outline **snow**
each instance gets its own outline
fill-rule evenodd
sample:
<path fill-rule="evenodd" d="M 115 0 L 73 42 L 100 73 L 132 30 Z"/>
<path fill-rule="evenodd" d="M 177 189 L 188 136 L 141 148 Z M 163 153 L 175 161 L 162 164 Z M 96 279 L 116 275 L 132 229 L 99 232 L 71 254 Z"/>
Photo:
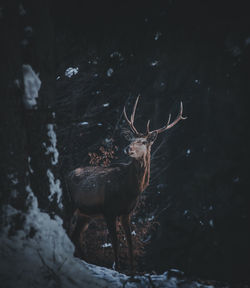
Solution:
<path fill-rule="evenodd" d="M 155 37 L 154 35 L 154 40 L 158 41 L 157 40 L 162 36 L 162 33 L 160 32 L 156 32 Z"/>
<path fill-rule="evenodd" d="M 104 124 L 100 123 L 97 123 L 98 126 L 102 126 Z"/>
<path fill-rule="evenodd" d="M 112 244 L 110 243 L 105 243 L 100 247 L 105 248 L 112 247 Z"/>
<path fill-rule="evenodd" d="M 114 71 L 112 68 L 110 68 L 106 71 L 108 72 L 106 73 L 108 77 L 111 77 Z"/>
<path fill-rule="evenodd" d="M 53 219 L 46 213 L 40 211 L 37 200 L 32 191 L 30 186 L 26 185 L 26 190 L 29 194 L 30 205 L 27 214 L 21 212 L 8 205 L 4 207 L 4 212 L 6 217 L 9 221 L 5 227 L 1 229 L 1 244 L 4 249 L 0 249 L 0 269 L 1 287 L 90 287 L 121 287 L 121 280 L 127 278 L 126 276 L 102 267 L 98 267 L 88 264 L 83 261 L 73 257 L 74 247 L 62 226 L 62 219 L 57 216 Z M 16 235 L 9 237 L 8 233 L 11 223 L 11 217 L 21 213 L 25 218 L 24 229 L 17 231 Z M 33 237 L 29 236 L 31 231 L 35 231 Z"/>
<path fill-rule="evenodd" d="M 134 230 L 133 232 L 132 230 L 131 235 L 136 236 L 136 232 Z"/>
<path fill-rule="evenodd" d="M 154 220 L 155 216 L 154 218 L 154 215 L 153 215 L 146 220 L 150 221 Z"/>
<path fill-rule="evenodd" d="M 189 149 L 187 149 L 186 152 L 186 156 L 189 156 L 191 154 L 191 150 Z"/>
<path fill-rule="evenodd" d="M 7 175 L 8 179 L 10 180 L 13 185 L 17 185 L 19 182 L 16 176 L 12 173 L 11 173 Z"/>
<path fill-rule="evenodd" d="M 53 157 L 51 157 L 51 161 L 52 165 L 56 165 L 58 162 L 59 153 L 56 147 L 57 141 L 56 133 L 55 133 L 54 129 L 55 125 L 53 124 L 48 124 L 47 126 L 48 132 L 47 134 L 50 140 L 51 145 L 45 148 L 47 149 L 45 154 L 47 155 L 49 154 L 53 154 Z"/>
<path fill-rule="evenodd" d="M 32 168 L 30 162 L 31 162 L 31 158 L 32 157 L 28 156 L 28 165 L 29 171 L 32 175 L 34 172 Z"/>
<path fill-rule="evenodd" d="M 110 58 L 115 58 L 116 57 L 121 61 L 125 60 L 124 59 L 124 58 L 120 52 L 116 51 L 114 51 L 114 52 L 110 54 Z"/>
<path fill-rule="evenodd" d="M 105 103 L 101 106 L 105 107 L 109 107 L 110 103 Z"/>
<path fill-rule="evenodd" d="M 209 224 L 213 229 L 214 225 L 213 219 L 211 219 L 209 220 Z"/>
<path fill-rule="evenodd" d="M 172 268 L 171 267 L 170 271 L 176 273 L 180 273 L 178 274 L 184 275 L 184 272 L 178 269 Z"/>
<path fill-rule="evenodd" d="M 37 200 L 30 186 L 26 185 L 26 190 L 28 194 L 28 200 L 29 208 L 26 214 L 8 205 L 3 206 L 5 226 L 1 226 L 0 235 L 1 239 L 0 256 L 0 271 L 1 287 L 15 288 L 18 287 L 32 287 L 36 288 L 49 287 L 75 288 L 79 287 L 98 288 L 104 287 L 115 288 L 144 288 L 152 287 L 165 288 L 189 287 L 195 288 L 202 287 L 207 288 L 213 286 L 205 286 L 193 281 L 182 280 L 175 277 L 170 277 L 168 271 L 161 275 L 154 275 L 146 274 L 142 276 L 135 276 L 136 282 L 130 281 L 131 278 L 116 271 L 90 264 L 73 256 L 74 248 L 63 227 L 63 222 L 61 218 L 56 216 L 52 220 L 47 213 L 40 211 Z M 15 235 L 9 236 L 8 233 L 11 228 L 12 218 L 19 214 L 23 216 L 25 220 L 23 229 L 18 230 Z"/>
<path fill-rule="evenodd" d="M 15 84 L 17 88 L 21 88 L 21 83 L 19 79 L 15 79 L 14 81 L 14 85 Z"/>
<path fill-rule="evenodd" d="M 70 67 L 66 69 L 65 74 L 66 77 L 70 78 L 75 75 L 79 72 L 79 68 L 77 67 Z"/>
<path fill-rule="evenodd" d="M 47 175 L 49 180 L 50 188 L 50 193 L 49 198 L 48 196 L 49 201 L 53 201 L 55 195 L 56 195 L 57 203 L 58 203 L 58 207 L 61 209 L 63 208 L 62 201 L 62 192 L 61 183 L 59 179 L 55 179 L 54 175 L 50 169 L 47 170 Z"/>
<path fill-rule="evenodd" d="M 25 106 L 26 109 L 34 109 L 37 104 L 36 98 L 38 98 L 38 90 L 39 92 L 41 86 L 41 82 L 38 76 L 33 70 L 31 66 L 29 65 L 24 64 L 23 66 L 22 64 L 23 75 L 24 87 L 23 102 Z"/>
<path fill-rule="evenodd" d="M 153 67 L 157 66 L 159 63 L 159 61 L 157 60 L 153 60 L 155 61 L 152 61 L 150 65 Z"/>
<path fill-rule="evenodd" d="M 81 122 L 78 124 L 84 126 L 89 124 L 89 122 L 83 121 L 85 122 Z"/>

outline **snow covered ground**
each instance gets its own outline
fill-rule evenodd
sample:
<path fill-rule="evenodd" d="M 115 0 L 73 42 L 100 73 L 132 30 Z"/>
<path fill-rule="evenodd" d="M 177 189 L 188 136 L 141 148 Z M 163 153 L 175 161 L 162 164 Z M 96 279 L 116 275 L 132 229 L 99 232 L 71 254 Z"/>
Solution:
<path fill-rule="evenodd" d="M 1 230 L 0 239 L 1 239 L 0 256 L 0 272 L 1 286 L 6 288 L 13 287 L 17 288 L 26 287 L 82 287 L 86 288 L 99 287 L 166 287 L 170 288 L 181 287 L 213 287 L 202 285 L 196 282 L 188 282 L 173 277 L 169 277 L 168 271 L 161 275 L 152 275 L 136 276 L 133 282 L 130 277 L 113 270 L 89 264 L 73 256 L 74 251 L 74 247 L 67 235 L 62 225 L 62 219 L 56 216 L 52 220 L 47 213 L 40 211 L 37 200 L 30 186 L 27 184 L 26 189 L 28 196 L 27 203 L 30 209 L 25 213 L 19 211 L 8 205 L 4 207 L 5 225 Z M 18 214 L 24 216 L 24 229 L 16 231 L 14 235 L 10 236 L 9 233 L 11 227 L 12 219 Z"/>

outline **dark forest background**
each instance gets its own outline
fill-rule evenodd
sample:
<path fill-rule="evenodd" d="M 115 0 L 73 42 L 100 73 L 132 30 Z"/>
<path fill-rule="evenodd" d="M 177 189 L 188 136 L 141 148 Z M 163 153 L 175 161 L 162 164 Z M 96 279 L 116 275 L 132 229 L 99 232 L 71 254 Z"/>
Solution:
<path fill-rule="evenodd" d="M 22 210 L 26 210 L 25 169 L 28 164 L 26 158 L 30 155 L 32 168 L 31 183 L 41 209 L 52 215 L 59 214 L 64 220 L 67 228 L 71 206 L 64 180 L 66 173 L 79 166 L 89 165 L 90 158 L 88 153 L 100 153 L 100 146 L 115 152 L 114 161 L 126 160 L 123 149 L 127 143 L 121 136 L 121 129 L 126 126 L 122 116 L 124 104 L 130 112 L 137 95 L 141 95 L 135 121 L 139 130 L 145 131 L 147 119 L 151 119 L 151 127 L 155 129 L 165 125 L 170 112 L 174 118 L 178 113 L 180 101 L 183 101 L 185 120 L 166 133 L 160 135 L 153 147 L 152 158 L 151 184 L 144 194 L 133 223 L 134 230 L 142 223 L 154 219 L 156 229 L 150 229 L 150 241 L 143 240 L 144 253 L 137 260 L 138 270 L 161 273 L 170 268 L 178 268 L 190 276 L 225 281 L 241 282 L 248 279 L 249 255 L 249 171 L 248 167 L 249 155 L 249 92 L 250 22 L 246 2 L 236 1 L 145 1 L 96 1 L 20 1 L 6 1 L 2 7 L 1 26 L 2 58 L 0 67 L 1 79 L 1 204 L 8 203 Z M 46 172 L 49 160 L 44 162 L 44 148 L 41 144 L 47 140 L 47 123 L 56 123 L 57 145 L 60 155 L 58 164 L 53 173 L 62 181 L 64 210 L 58 209 L 56 201 L 48 202 L 49 184 Z M 29 64 L 39 73 L 42 84 L 38 100 L 38 110 L 26 111 L 22 103 L 22 88 L 15 86 L 15 79 L 22 79 L 22 64 Z M 19 196 L 13 198 L 10 193 L 12 187 L 6 175 L 15 169 L 19 176 Z M 112 253 L 97 257 L 89 252 L 88 260 L 96 264 L 110 266 L 112 259 Z M 90 229 L 91 243 L 99 238 L 95 234 L 101 226 L 95 222 Z M 69 78 L 64 73 L 68 67 L 78 68 L 78 73 Z M 20 229 L 23 219 L 16 219 L 13 225 L 13 231 Z M 20 17 L 20 2 L 27 11 L 26 15 Z"/>

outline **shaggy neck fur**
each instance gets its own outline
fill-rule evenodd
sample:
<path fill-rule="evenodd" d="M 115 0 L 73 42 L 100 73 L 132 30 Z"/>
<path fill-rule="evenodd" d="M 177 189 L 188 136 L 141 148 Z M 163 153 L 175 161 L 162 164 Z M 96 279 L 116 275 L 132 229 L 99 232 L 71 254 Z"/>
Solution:
<path fill-rule="evenodd" d="M 140 158 L 134 159 L 133 158 L 133 163 L 135 167 L 136 171 L 136 176 L 138 184 L 139 191 L 140 193 L 144 191 L 149 184 L 150 174 L 150 149 L 148 149 L 147 153 Z"/>

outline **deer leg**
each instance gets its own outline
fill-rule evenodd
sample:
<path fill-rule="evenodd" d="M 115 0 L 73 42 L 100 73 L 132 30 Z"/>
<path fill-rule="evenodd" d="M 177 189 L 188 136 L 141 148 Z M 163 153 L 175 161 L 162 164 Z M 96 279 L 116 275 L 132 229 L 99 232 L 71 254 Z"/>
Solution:
<path fill-rule="evenodd" d="M 125 232 L 125 235 L 127 240 L 129 252 L 130 265 L 131 273 L 134 274 L 134 264 L 133 247 L 131 234 L 130 221 L 130 216 L 129 214 L 127 215 L 122 215 L 121 217 L 121 221 L 123 228 Z"/>
<path fill-rule="evenodd" d="M 90 219 L 88 216 L 81 214 L 80 214 L 78 210 L 76 210 L 72 218 L 70 230 L 70 236 L 72 240 L 75 245 L 76 249 L 76 254 L 80 254 L 79 253 L 81 250 L 81 246 L 83 239 L 83 233 L 87 230 L 89 223 Z"/>
<path fill-rule="evenodd" d="M 118 242 L 116 228 L 116 217 L 105 217 L 105 218 L 107 225 L 108 229 L 111 239 L 113 249 L 115 258 L 115 269 L 117 270 L 119 269 L 118 252 Z"/>

